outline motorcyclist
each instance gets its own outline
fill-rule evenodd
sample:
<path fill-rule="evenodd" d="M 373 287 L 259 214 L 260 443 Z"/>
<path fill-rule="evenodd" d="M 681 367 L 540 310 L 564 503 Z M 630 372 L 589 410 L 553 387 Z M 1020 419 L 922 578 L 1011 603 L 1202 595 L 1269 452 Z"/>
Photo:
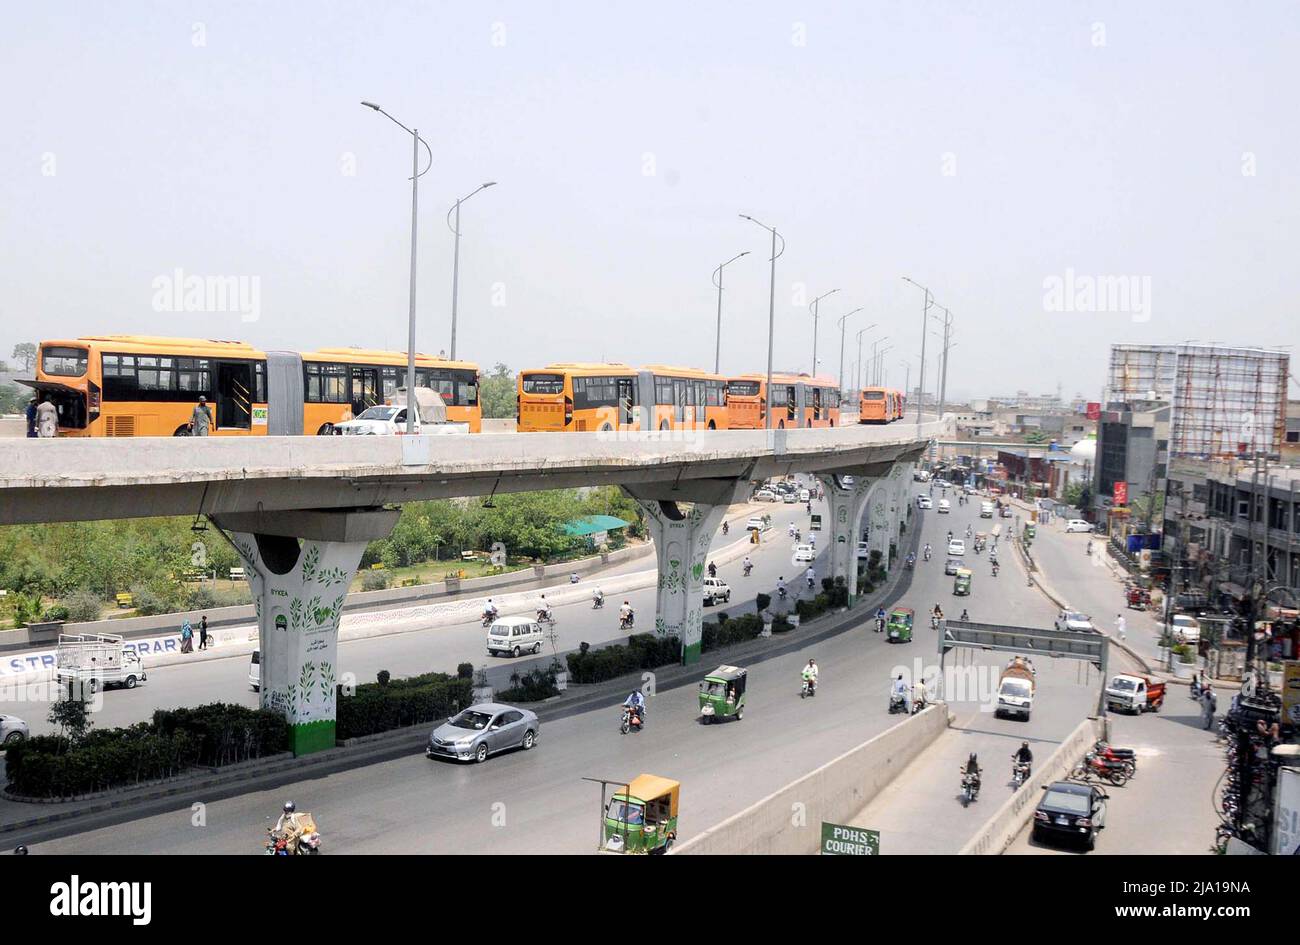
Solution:
<path fill-rule="evenodd" d="M 575 584 L 579 582 L 580 578 L 577 572 L 571 572 L 569 579 L 571 584 Z"/>
<path fill-rule="evenodd" d="M 964 607 L 960 619 L 963 623 L 969 621 L 969 616 L 967 611 Z"/>
<path fill-rule="evenodd" d="M 817 684 L 819 672 L 818 668 L 814 660 L 810 658 L 807 664 L 803 669 L 801 675 L 801 680 L 808 684 L 809 691 L 815 690 Z"/>
<path fill-rule="evenodd" d="M 966 763 L 962 767 L 963 780 L 970 778 L 973 782 L 977 789 L 980 783 L 981 770 L 978 763 L 977 757 L 977 753 L 971 752 Z"/>
<path fill-rule="evenodd" d="M 498 609 L 490 597 L 486 602 L 483 613 L 483 617 L 486 622 L 496 621 L 499 613 Z"/>
<path fill-rule="evenodd" d="M 971 525 L 968 524 L 965 531 L 965 535 L 966 539 L 970 539 L 973 533 L 973 529 Z"/>
<path fill-rule="evenodd" d="M 878 633 L 883 632 L 886 622 L 886 613 L 883 607 L 879 607 L 875 615 L 876 629 Z"/>
<path fill-rule="evenodd" d="M 906 563 L 908 568 L 914 568 L 916 558 L 914 553 L 909 552 L 906 559 Z"/>
<path fill-rule="evenodd" d="M 743 575 L 747 577 L 750 575 L 753 566 L 750 558 L 747 554 L 743 560 L 742 568 L 743 570 Z"/>
<path fill-rule="evenodd" d="M 551 621 L 552 615 L 550 604 L 548 603 L 544 594 L 540 595 L 540 602 L 537 609 L 537 619 L 540 621 Z"/>
<path fill-rule="evenodd" d="M 714 562 L 710 561 L 707 568 L 708 574 L 710 578 L 716 578 L 717 572 L 717 568 Z"/>
<path fill-rule="evenodd" d="M 623 706 L 631 711 L 634 720 L 636 724 L 642 724 L 644 717 L 646 704 L 644 696 L 639 689 L 633 689 L 623 704 Z"/>
<path fill-rule="evenodd" d="M 296 814 L 296 804 L 290 800 L 283 805 L 282 813 L 271 832 L 277 837 L 283 837 L 286 841 L 286 849 L 289 855 L 296 855 L 298 842 L 304 828 L 302 821 L 302 815 Z"/>
<path fill-rule="evenodd" d="M 996 577 L 999 571 L 999 564 L 995 558 L 991 559 L 992 571 L 993 576 Z"/>
<path fill-rule="evenodd" d="M 788 536 L 792 538 L 796 538 L 796 527 L 792 521 L 788 526 Z"/>
<path fill-rule="evenodd" d="M 907 705 L 908 693 L 906 684 L 901 673 L 893 681 L 891 685 L 891 699 L 895 698 L 903 700 L 904 704 Z"/>
<path fill-rule="evenodd" d="M 932 550 L 931 545 L 928 541 L 924 546 L 923 551 L 923 556 L 926 561 L 931 560 Z"/>
<path fill-rule="evenodd" d="M 1025 776 L 1028 778 L 1033 760 L 1032 752 L 1029 747 L 1027 741 L 1023 741 L 1020 747 L 1012 756 L 1014 764 L 1025 766 Z"/>
<path fill-rule="evenodd" d="M 622 624 L 629 625 L 633 622 L 634 617 L 632 608 L 629 601 L 625 600 L 620 607 L 620 621 Z"/>
<path fill-rule="evenodd" d="M 597 586 L 593 591 L 592 595 L 593 599 L 593 606 L 598 609 L 604 606 L 604 596 L 602 590 Z"/>
<path fill-rule="evenodd" d="M 1090 539 L 1086 543 L 1086 554 L 1091 557 L 1092 554 L 1092 543 Z"/>
<path fill-rule="evenodd" d="M 924 681 L 918 676 L 912 687 L 912 704 L 911 711 L 914 713 L 924 709 L 927 703 L 927 691 Z"/>
<path fill-rule="evenodd" d="M 783 600 L 786 596 L 786 588 L 783 576 L 779 576 L 777 583 L 777 590 L 778 596 Z"/>
<path fill-rule="evenodd" d="M 815 574 L 814 569 L 810 566 L 805 572 L 804 576 L 808 587 L 810 591 L 814 588 L 815 582 Z"/>
<path fill-rule="evenodd" d="M 723 521 L 721 530 L 723 535 L 727 535 L 729 531 L 729 524 L 725 521 Z"/>
<path fill-rule="evenodd" d="M 947 533 L 947 539 L 950 544 L 953 538 L 953 534 L 951 530 L 950 529 Z"/>

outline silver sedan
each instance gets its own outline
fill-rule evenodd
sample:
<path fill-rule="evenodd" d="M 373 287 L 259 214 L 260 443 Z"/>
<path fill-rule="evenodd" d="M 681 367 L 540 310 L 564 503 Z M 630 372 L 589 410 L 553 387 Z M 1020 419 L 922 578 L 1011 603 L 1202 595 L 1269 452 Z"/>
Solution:
<path fill-rule="evenodd" d="M 18 717 L 9 715 L 0 715 L 0 745 L 11 746 L 30 737 L 28 724 Z"/>
<path fill-rule="evenodd" d="M 482 703 L 467 708 L 432 731 L 426 751 L 426 757 L 466 761 L 483 762 L 492 754 L 517 748 L 527 750 L 533 748 L 539 736 L 540 723 L 536 714 L 531 711 L 494 703 Z"/>

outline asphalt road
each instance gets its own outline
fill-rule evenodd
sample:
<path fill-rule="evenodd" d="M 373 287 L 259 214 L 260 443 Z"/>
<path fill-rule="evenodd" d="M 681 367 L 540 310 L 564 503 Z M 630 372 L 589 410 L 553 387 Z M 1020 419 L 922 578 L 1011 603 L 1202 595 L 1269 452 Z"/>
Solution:
<path fill-rule="evenodd" d="M 537 749 L 499 756 L 478 767 L 428 761 L 421 755 L 215 802 L 205 808 L 205 826 L 194 826 L 189 808 L 37 845 L 33 852 L 139 853 L 189 852 L 256 853 L 264 824 L 289 797 L 316 816 L 330 853 L 481 853 L 588 852 L 594 849 L 600 822 L 599 788 L 581 778 L 627 779 L 646 771 L 682 781 L 681 831 L 684 837 L 714 824 L 898 721 L 887 713 L 889 681 L 898 671 L 911 671 L 913 661 L 935 662 L 935 638 L 926 624 L 911 645 L 890 645 L 866 623 L 835 638 L 751 665 L 747 714 L 742 722 L 710 726 L 698 725 L 694 686 L 686 686 L 653 696 L 645 732 L 620 736 L 615 704 L 544 725 Z M 1048 737 L 1073 727 L 1090 706 L 1089 689 L 1059 678 L 1034 719 Z M 1013 616 L 1035 600 L 1004 573 L 995 592 L 990 576 L 978 574 L 971 607 L 991 610 L 971 617 Z M 922 613 L 938 600 L 951 605 L 951 578 L 943 578 L 941 557 L 919 567 L 901 601 Z M 821 665 L 822 692 L 813 700 L 798 699 L 798 672 L 810 655 Z M 960 515 L 929 515 L 922 534 L 934 541 L 949 520 L 964 522 Z M 972 721 L 989 722 L 973 704 L 963 709 Z"/>
<path fill-rule="evenodd" d="M 486 631 L 479 620 L 430 628 L 396 610 L 385 610 L 385 620 L 404 632 L 339 642 L 340 673 L 354 673 L 359 682 L 371 682 L 382 668 L 398 677 L 433 671 L 454 671 L 459 662 L 471 662 L 477 667 L 488 665 L 490 683 L 500 688 L 508 685 L 508 675 L 516 668 L 526 669 L 528 660 L 488 655 L 484 647 Z M 245 655 L 148 669 L 148 681 L 134 690 L 114 689 L 104 692 L 102 707 L 94 713 L 93 725 L 100 727 L 126 726 L 150 718 L 154 710 L 221 701 L 256 707 L 259 699 L 248 683 L 249 657 Z M 733 590 L 732 602 L 718 607 L 733 614 L 752 609 L 755 595 L 761 591 L 773 593 L 778 577 L 784 576 L 792 593 L 795 589 L 795 565 L 791 563 L 792 543 L 785 533 L 791 521 L 806 534 L 809 518 L 802 503 L 765 505 L 776 523 L 750 555 L 755 567 L 749 579 L 742 576 L 742 559 L 718 566 L 719 575 Z M 652 587 L 616 597 L 607 593 L 605 608 L 593 611 L 589 601 L 556 607 L 556 650 L 560 653 L 577 648 L 580 642 L 603 643 L 627 636 L 618 626 L 618 608 L 623 598 L 631 602 L 641 627 L 653 627 L 655 595 Z M 14 714 L 27 721 L 34 735 L 51 731 L 45 703 L 0 701 L 0 714 Z M 613 575 L 654 568 L 653 555 L 582 580 L 578 587 L 594 588 Z M 715 535 L 715 549 L 742 539 L 745 515 L 738 517 L 727 536 Z M 543 653 L 549 663 L 550 648 Z M 800 563 L 799 574 L 808 566 Z"/>
<path fill-rule="evenodd" d="M 850 823 L 880 831 L 882 854 L 953 854 L 986 822 L 1012 789 L 1010 755 L 1026 740 L 1037 758 L 1046 758 L 1095 708 L 1101 680 L 1097 669 L 1073 660 L 1034 658 L 1038 677 L 1030 720 L 993 717 L 990 700 L 1009 655 L 954 649 L 946 661 L 963 669 L 964 699 L 949 691 L 954 723 Z M 943 558 L 937 554 L 929 564 L 918 562 L 919 573 L 913 583 L 913 596 L 920 592 L 930 608 L 937 601 L 949 617 L 957 617 L 965 607 L 973 621 L 1051 628 L 1055 610 L 1039 591 L 1029 586 L 1024 568 L 1008 547 L 999 547 L 1000 575 L 993 579 L 986 554 L 964 556 L 974 572 L 970 599 L 952 596 L 953 577 L 943 575 Z M 977 498 L 945 515 L 928 515 L 924 535 L 938 551 L 950 530 L 959 538 L 969 523 L 975 531 L 990 529 L 991 521 L 979 519 Z M 981 795 L 967 808 L 961 802 L 959 768 L 974 751 L 983 770 Z M 935 661 L 932 634 L 925 630 L 927 660 Z"/>

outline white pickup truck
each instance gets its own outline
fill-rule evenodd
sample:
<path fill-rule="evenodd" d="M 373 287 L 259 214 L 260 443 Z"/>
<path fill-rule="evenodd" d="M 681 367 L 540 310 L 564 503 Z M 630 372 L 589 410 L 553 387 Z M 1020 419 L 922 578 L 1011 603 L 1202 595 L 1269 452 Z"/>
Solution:
<path fill-rule="evenodd" d="M 59 637 L 56 659 L 57 677 L 61 686 L 77 682 L 92 692 L 101 687 L 119 685 L 131 690 L 147 678 L 141 659 L 134 649 L 127 649 L 122 636 L 111 634 L 64 634 Z"/>
<path fill-rule="evenodd" d="M 724 581 L 719 578 L 706 577 L 703 582 L 703 606 L 711 606 L 720 602 L 729 603 L 732 589 Z"/>

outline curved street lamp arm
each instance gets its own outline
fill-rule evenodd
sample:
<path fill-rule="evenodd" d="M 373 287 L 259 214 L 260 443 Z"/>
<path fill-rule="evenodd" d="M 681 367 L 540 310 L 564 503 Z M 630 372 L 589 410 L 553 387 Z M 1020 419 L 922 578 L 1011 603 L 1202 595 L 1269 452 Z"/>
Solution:
<path fill-rule="evenodd" d="M 745 251 L 740 253 L 718 266 L 713 272 L 711 280 L 715 288 L 722 288 L 718 281 L 718 276 L 722 269 L 727 265 L 746 255 L 751 251 Z"/>

